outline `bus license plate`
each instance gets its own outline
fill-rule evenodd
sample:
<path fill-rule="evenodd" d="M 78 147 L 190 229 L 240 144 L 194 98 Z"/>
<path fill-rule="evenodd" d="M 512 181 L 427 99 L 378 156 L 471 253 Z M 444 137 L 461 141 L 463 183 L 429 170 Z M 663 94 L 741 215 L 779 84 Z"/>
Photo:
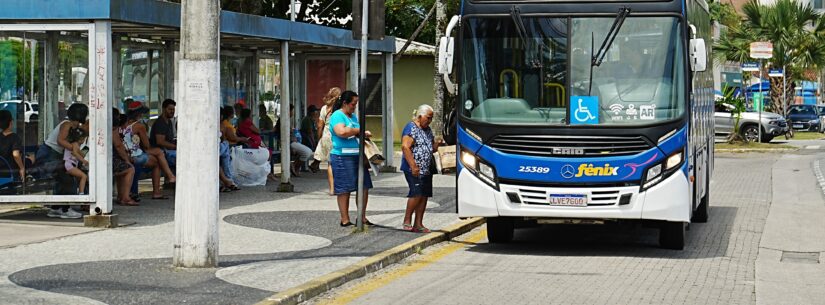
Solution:
<path fill-rule="evenodd" d="M 583 207 L 587 206 L 587 196 L 583 194 L 550 194 L 549 199 L 549 204 L 555 206 L 568 206 Z"/>
<path fill-rule="evenodd" d="M 799 129 L 803 128 L 803 125 L 801 124 L 793 124 L 793 126 L 791 127 Z"/>

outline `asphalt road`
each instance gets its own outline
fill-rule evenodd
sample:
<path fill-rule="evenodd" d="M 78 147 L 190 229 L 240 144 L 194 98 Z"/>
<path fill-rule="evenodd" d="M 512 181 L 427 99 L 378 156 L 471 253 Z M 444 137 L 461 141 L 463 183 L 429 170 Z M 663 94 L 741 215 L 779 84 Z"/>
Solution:
<path fill-rule="evenodd" d="M 773 195 L 794 190 L 788 189 L 775 190 L 774 175 L 779 164 L 790 173 L 782 174 L 782 185 L 797 185 L 815 196 L 806 197 L 814 208 L 825 205 L 814 175 L 816 161 L 825 158 L 824 147 L 810 147 L 813 143 L 795 143 L 803 149 L 789 153 L 718 154 L 711 189 L 710 222 L 703 224 L 692 224 L 687 235 L 686 249 L 682 251 L 658 249 L 658 230 L 634 226 L 577 226 L 549 225 L 533 228 L 517 229 L 513 244 L 487 244 L 486 229 L 482 227 L 461 237 L 455 242 L 432 248 L 392 268 L 347 285 L 315 299 L 310 303 L 399 304 L 759 304 L 757 290 L 757 258 L 761 253 L 782 250 L 759 248 L 764 235 L 782 237 L 782 218 L 770 234 L 765 232 Z M 777 303 L 809 304 L 804 297 L 792 302 L 792 295 L 805 295 L 805 285 L 798 285 L 790 291 L 770 288 L 760 288 L 765 299 Z M 771 257 L 770 265 L 760 270 L 762 276 L 771 278 L 793 266 L 809 269 L 820 265 L 789 265 Z M 820 282 L 808 282 L 814 292 L 822 289 L 825 279 Z M 825 226 L 821 224 L 798 229 L 803 231 L 813 227 L 825 233 Z M 818 257 L 824 249 L 811 251 L 811 255 Z M 782 284 L 775 281 L 763 287 L 776 287 Z M 800 230 L 795 236 L 813 235 Z M 794 210 L 804 216 L 805 211 Z"/>

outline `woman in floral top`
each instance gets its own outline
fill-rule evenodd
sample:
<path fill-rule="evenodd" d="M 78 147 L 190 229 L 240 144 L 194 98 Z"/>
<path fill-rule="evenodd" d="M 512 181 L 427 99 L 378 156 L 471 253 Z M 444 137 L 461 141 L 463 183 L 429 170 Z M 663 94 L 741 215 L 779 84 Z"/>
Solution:
<path fill-rule="evenodd" d="M 430 166 L 434 153 L 437 149 L 438 145 L 429 126 L 434 114 L 431 106 L 423 104 L 415 111 L 413 121 L 407 124 L 402 132 L 402 146 L 403 156 L 400 169 L 404 172 L 409 188 L 407 206 L 403 222 L 403 230 L 423 233 L 431 232 L 422 223 L 428 199 L 432 194 L 432 177 L 434 173 L 430 172 Z M 415 213 L 415 222 L 411 223 L 412 213 Z"/>

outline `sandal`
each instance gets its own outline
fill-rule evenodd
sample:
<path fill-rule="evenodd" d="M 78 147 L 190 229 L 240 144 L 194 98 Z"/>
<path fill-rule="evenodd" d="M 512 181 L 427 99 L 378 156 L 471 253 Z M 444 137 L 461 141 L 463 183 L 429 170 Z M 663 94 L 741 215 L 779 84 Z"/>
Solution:
<path fill-rule="evenodd" d="M 233 184 L 228 187 L 231 191 L 238 191 L 242 189 L 237 186 L 238 185 Z"/>
<path fill-rule="evenodd" d="M 363 222 L 365 225 L 374 226 L 374 224 L 370 222 L 371 221 L 365 219 L 364 221 L 363 219 Z"/>
<path fill-rule="evenodd" d="M 140 202 L 141 201 L 140 196 L 139 194 L 130 194 L 130 198 L 136 202 Z"/>
<path fill-rule="evenodd" d="M 410 224 L 404 224 L 403 223 L 402 228 L 403 231 L 412 232 L 414 231 L 414 227 Z"/>
<path fill-rule="evenodd" d="M 351 222 L 346 222 L 348 223 L 340 223 L 338 224 L 342 227 L 346 227 L 353 226 L 355 225 Z"/>
<path fill-rule="evenodd" d="M 222 186 L 219 191 L 223 193 L 228 193 L 232 192 L 232 189 L 228 187 Z"/>
<path fill-rule="evenodd" d="M 160 195 L 162 196 L 152 196 L 151 199 L 154 200 L 164 200 L 169 199 L 169 197 L 164 195 Z"/>
<path fill-rule="evenodd" d="M 140 204 L 134 201 L 126 201 L 114 200 L 113 202 L 116 204 L 126 206 L 139 206 Z"/>
<path fill-rule="evenodd" d="M 420 233 L 430 233 L 431 231 L 431 230 L 427 228 L 422 226 L 423 227 L 414 228 L 414 231 Z"/>

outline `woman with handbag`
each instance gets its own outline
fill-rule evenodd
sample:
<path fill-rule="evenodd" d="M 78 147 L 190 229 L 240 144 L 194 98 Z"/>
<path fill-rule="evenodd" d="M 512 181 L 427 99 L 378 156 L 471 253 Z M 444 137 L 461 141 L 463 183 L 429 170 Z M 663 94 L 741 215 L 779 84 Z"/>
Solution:
<path fill-rule="evenodd" d="M 332 142 L 332 147 L 329 158 L 329 163 L 332 168 L 334 180 L 334 192 L 337 197 L 338 208 L 341 215 L 340 226 L 345 227 L 353 225 L 349 217 L 349 205 L 350 193 L 357 190 L 358 170 L 364 171 L 364 210 L 360 216 L 365 225 L 373 225 L 370 221 L 366 219 L 365 213 L 368 199 L 368 189 L 373 187 L 369 174 L 365 168 L 359 168 L 359 146 L 358 139 L 361 129 L 355 110 L 358 103 L 358 95 L 351 91 L 344 91 L 336 105 L 341 108 L 334 112 L 329 120 L 329 125 Z M 371 136 L 370 131 L 364 131 L 367 137 Z"/>
<path fill-rule="evenodd" d="M 402 148 L 403 156 L 400 169 L 403 171 L 409 187 L 408 200 L 403 222 L 403 230 L 412 232 L 429 233 L 429 229 L 423 226 L 423 217 L 427 204 L 428 198 L 432 197 L 432 176 L 436 171 L 432 165 L 434 163 L 433 154 L 439 147 L 429 126 L 435 114 L 431 106 L 423 104 L 414 112 L 413 120 L 405 126 L 402 132 Z M 415 213 L 415 222 L 411 223 L 412 213 Z"/>

